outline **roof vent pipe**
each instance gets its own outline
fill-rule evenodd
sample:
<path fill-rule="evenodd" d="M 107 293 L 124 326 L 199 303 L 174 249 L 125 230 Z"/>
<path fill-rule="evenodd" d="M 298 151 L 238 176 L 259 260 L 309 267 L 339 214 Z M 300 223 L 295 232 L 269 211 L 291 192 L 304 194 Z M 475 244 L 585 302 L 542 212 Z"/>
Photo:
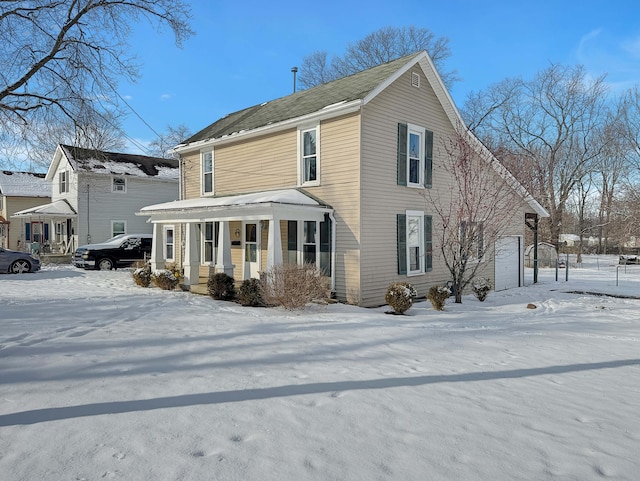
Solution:
<path fill-rule="evenodd" d="M 291 72 L 293 73 L 293 93 L 297 92 L 296 91 L 296 75 L 298 71 L 298 68 L 295 66 L 291 68 Z"/>

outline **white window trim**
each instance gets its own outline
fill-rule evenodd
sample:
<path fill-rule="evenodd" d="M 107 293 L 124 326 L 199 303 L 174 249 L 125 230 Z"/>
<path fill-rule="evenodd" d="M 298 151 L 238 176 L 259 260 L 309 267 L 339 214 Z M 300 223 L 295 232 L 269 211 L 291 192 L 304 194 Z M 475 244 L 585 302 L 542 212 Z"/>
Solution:
<path fill-rule="evenodd" d="M 201 183 L 200 191 L 202 196 L 213 196 L 215 193 L 215 159 L 214 150 L 205 150 L 200 152 L 200 185 Z M 211 153 L 211 191 L 205 191 L 205 176 L 206 172 L 204 170 L 205 155 Z"/>
<path fill-rule="evenodd" d="M 319 186 L 321 183 L 321 158 L 320 154 L 321 150 L 320 146 L 321 140 L 320 123 L 316 123 L 311 125 L 298 126 L 297 139 L 298 165 L 298 186 Z M 302 140 L 304 132 L 310 131 L 315 129 L 316 133 L 316 181 L 304 182 L 304 169 L 303 148 L 303 144 Z"/>
<path fill-rule="evenodd" d="M 411 124 L 407 124 L 407 159 L 406 164 L 407 170 L 406 174 L 407 186 L 413 188 L 417 188 L 424 189 L 425 162 L 425 144 L 426 128 Z M 414 183 L 410 181 L 411 156 L 410 153 L 410 139 L 412 133 L 420 135 L 420 149 L 419 153 L 418 182 Z"/>
<path fill-rule="evenodd" d="M 425 260 L 426 252 L 424 252 L 424 211 L 412 211 L 408 210 L 405 212 L 406 216 L 406 237 L 405 241 L 406 245 L 406 260 L 407 264 L 406 269 L 407 273 L 407 277 L 422 275 L 425 273 Z M 409 226 L 410 218 L 417 218 L 419 223 L 419 237 L 418 246 L 420 250 L 419 261 L 419 269 L 413 271 L 410 269 L 411 265 L 410 260 L 410 250 L 411 246 L 409 242 Z"/>
<path fill-rule="evenodd" d="M 122 233 L 126 234 L 127 232 L 127 224 L 126 220 L 111 220 L 111 235 L 112 237 L 116 235 L 119 235 L 114 233 L 114 224 L 117 223 L 122 223 L 124 227 L 124 232 Z"/>
<path fill-rule="evenodd" d="M 127 185 L 128 183 L 126 177 L 122 176 L 112 176 L 111 185 L 112 183 L 112 192 L 115 193 L 126 193 L 127 191 Z M 116 189 L 115 181 L 116 179 L 125 181 L 124 182 L 124 188 L 121 190 Z"/>
<path fill-rule="evenodd" d="M 69 193 L 70 189 L 69 186 L 69 171 L 67 170 L 63 170 L 58 172 L 58 176 L 59 192 L 61 194 L 65 193 Z M 63 174 L 65 180 L 63 185 L 62 179 L 61 181 Z M 62 188 L 63 186 L 64 184 L 64 189 Z"/>
<path fill-rule="evenodd" d="M 174 225 L 163 225 L 163 257 L 165 261 L 171 262 L 175 261 L 176 243 L 176 231 Z M 173 243 L 169 244 L 167 241 L 167 231 L 170 230 L 173 232 Z M 172 244 L 172 251 L 173 255 L 171 258 L 167 257 L 167 246 Z"/>

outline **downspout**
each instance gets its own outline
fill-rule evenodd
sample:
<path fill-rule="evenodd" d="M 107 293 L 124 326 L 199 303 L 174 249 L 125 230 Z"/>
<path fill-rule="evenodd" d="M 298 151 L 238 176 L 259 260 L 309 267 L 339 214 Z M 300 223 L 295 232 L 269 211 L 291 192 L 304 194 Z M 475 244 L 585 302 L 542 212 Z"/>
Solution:
<path fill-rule="evenodd" d="M 331 232 L 331 280 L 331 292 L 335 293 L 336 261 L 336 224 L 333 209 L 329 214 L 329 219 L 330 217 L 332 227 Z"/>
<path fill-rule="evenodd" d="M 91 244 L 90 223 L 90 185 L 91 184 L 87 183 L 87 244 Z"/>

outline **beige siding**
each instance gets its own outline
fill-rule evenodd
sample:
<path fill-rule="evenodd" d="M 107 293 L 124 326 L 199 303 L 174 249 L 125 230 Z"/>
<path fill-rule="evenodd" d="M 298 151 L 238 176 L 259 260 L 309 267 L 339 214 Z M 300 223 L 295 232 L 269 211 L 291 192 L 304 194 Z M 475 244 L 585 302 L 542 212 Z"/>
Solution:
<path fill-rule="evenodd" d="M 360 244 L 361 240 L 360 217 L 360 178 L 359 167 L 360 131 L 360 117 L 359 112 L 327 121 L 321 123 L 320 153 L 321 169 L 321 186 L 306 188 L 309 192 L 329 204 L 335 209 L 336 233 L 336 268 L 334 273 L 336 281 L 336 292 L 338 299 L 356 303 L 360 302 Z"/>
<path fill-rule="evenodd" d="M 224 195 L 295 186 L 297 175 L 297 130 L 294 129 L 272 135 L 217 147 L 214 152 L 215 171 L 214 176 L 214 189 L 216 195 Z"/>
<path fill-rule="evenodd" d="M 425 128 L 434 132 L 434 164 L 436 163 L 442 140 L 451 133 L 453 129 L 433 91 L 423 76 L 420 89 L 411 86 L 411 71 L 420 71 L 416 65 L 364 107 L 362 134 L 362 206 L 362 292 L 364 306 L 384 304 L 384 294 L 388 283 L 398 280 L 409 280 L 417 287 L 419 295 L 424 295 L 429 286 L 447 279 L 447 275 L 434 247 L 434 270 L 423 275 L 409 277 L 397 274 L 396 235 L 396 215 L 409 210 L 424 211 L 426 215 L 432 214 L 422 190 L 397 185 L 397 139 L 398 123 L 411 123 Z M 434 166 L 433 183 L 434 189 L 441 189 L 445 183 L 441 173 Z"/>

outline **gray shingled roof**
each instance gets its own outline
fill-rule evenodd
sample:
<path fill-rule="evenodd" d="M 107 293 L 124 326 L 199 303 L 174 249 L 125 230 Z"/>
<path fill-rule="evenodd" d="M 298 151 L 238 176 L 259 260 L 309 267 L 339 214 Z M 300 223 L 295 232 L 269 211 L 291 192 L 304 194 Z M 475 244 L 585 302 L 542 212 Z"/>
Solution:
<path fill-rule="evenodd" d="M 83 170 L 111 174 L 124 174 L 154 177 L 158 176 L 163 177 L 177 177 L 179 164 L 177 160 L 152 157 L 134 154 L 107 152 L 65 145 L 61 144 L 61 148 L 65 151 L 67 156 L 71 160 L 76 162 L 78 168 Z"/>
<path fill-rule="evenodd" d="M 415 53 L 378 66 L 343 78 L 283 97 L 230 114 L 208 126 L 185 141 L 184 144 L 219 138 L 236 132 L 247 131 L 310 114 L 330 105 L 363 99 L 376 88 L 419 53 Z"/>

